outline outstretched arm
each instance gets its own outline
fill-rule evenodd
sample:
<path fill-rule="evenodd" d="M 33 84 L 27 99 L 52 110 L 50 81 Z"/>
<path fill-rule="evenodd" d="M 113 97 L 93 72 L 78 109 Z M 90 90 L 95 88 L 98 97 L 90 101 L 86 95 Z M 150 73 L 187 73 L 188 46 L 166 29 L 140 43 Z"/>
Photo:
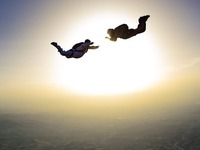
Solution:
<path fill-rule="evenodd" d="M 117 38 L 115 37 L 116 38 L 112 37 L 105 37 L 106 39 L 110 39 L 109 40 L 114 42 L 117 41 Z"/>
<path fill-rule="evenodd" d="M 89 46 L 88 49 L 95 49 L 99 48 L 99 46 Z"/>

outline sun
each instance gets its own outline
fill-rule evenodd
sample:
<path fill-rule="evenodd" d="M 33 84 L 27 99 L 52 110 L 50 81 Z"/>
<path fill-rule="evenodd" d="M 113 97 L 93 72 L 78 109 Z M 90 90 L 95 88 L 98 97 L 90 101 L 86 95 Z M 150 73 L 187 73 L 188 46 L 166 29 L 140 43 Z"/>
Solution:
<path fill-rule="evenodd" d="M 90 21 L 93 19 L 85 21 L 85 26 L 76 31 L 71 39 L 78 37 L 83 40 L 88 38 L 94 42 L 94 45 L 100 45 L 99 49 L 93 50 L 89 50 L 82 58 L 78 59 L 67 59 L 59 55 L 57 56 L 55 61 L 54 76 L 54 82 L 59 86 L 69 91 L 76 92 L 88 95 L 107 95 L 120 94 L 134 92 L 139 91 L 153 85 L 157 82 L 162 78 L 163 74 L 161 67 L 161 58 L 151 36 L 146 32 L 140 35 L 138 35 L 127 40 L 122 40 L 120 39 L 116 42 L 109 41 L 108 39 L 105 39 L 106 33 L 107 28 L 109 28 L 109 18 L 104 18 L 104 21 L 99 19 L 95 21 Z M 112 19 L 112 25 L 119 24 L 119 18 Z M 63 46 L 67 49 L 70 45 L 68 44 Z M 65 39 L 66 42 L 69 37 Z"/>

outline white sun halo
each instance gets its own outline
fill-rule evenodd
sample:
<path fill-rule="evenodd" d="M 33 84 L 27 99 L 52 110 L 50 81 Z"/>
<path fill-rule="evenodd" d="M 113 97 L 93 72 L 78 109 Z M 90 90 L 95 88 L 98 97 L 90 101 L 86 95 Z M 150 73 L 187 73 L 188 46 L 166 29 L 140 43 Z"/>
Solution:
<path fill-rule="evenodd" d="M 160 57 L 158 53 L 155 45 L 147 31 L 130 39 L 126 40 L 122 40 L 120 39 L 116 42 L 110 41 L 104 38 L 106 34 L 107 23 L 100 20 L 98 22 L 94 22 L 88 21 L 89 23 L 85 25 L 82 29 L 76 30 L 76 33 L 73 33 L 73 38 L 78 37 L 83 40 L 88 38 L 95 42 L 94 45 L 100 45 L 99 49 L 93 50 L 89 50 L 82 58 L 78 59 L 67 59 L 64 57 L 58 55 L 56 62 L 54 82 L 63 88 L 75 92 L 92 95 L 101 94 L 114 94 L 134 92 L 145 88 L 150 86 L 155 83 L 162 77 L 161 62 Z M 94 29 L 98 23 L 100 29 Z M 63 47 L 69 47 L 68 43 L 68 45 Z M 82 35 L 80 38 L 80 34 Z"/>

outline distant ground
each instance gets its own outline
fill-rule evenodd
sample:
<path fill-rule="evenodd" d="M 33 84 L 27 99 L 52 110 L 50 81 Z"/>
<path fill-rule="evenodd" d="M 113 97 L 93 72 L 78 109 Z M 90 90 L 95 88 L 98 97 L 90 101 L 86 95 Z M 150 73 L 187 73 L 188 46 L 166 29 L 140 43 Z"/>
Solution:
<path fill-rule="evenodd" d="M 3 150 L 77 150 L 200 150 L 200 111 L 197 105 L 195 108 L 181 115 L 182 117 L 178 114 L 174 114 L 174 116 L 168 116 L 167 113 L 162 113 L 159 118 L 149 118 L 138 120 L 130 116 L 107 117 L 97 116 L 87 116 L 83 117 L 75 116 L 66 116 L 45 114 L 41 115 L 37 114 L 0 114 L 0 149 Z"/>

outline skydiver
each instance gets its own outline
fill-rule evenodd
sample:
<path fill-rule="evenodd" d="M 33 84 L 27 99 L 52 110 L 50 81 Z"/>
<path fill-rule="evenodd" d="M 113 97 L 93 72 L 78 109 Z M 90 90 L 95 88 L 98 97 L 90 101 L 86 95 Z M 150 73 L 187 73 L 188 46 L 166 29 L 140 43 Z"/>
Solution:
<path fill-rule="evenodd" d="M 50 44 L 57 48 L 58 52 L 63 56 L 67 57 L 68 58 L 81 58 L 86 52 L 87 54 L 88 49 L 96 49 L 100 46 L 90 46 L 95 42 L 92 42 L 88 39 L 87 39 L 83 42 L 81 42 L 74 45 L 71 49 L 66 51 L 61 48 L 56 42 L 53 42 Z"/>
<path fill-rule="evenodd" d="M 110 37 L 105 37 L 108 39 L 112 41 L 117 41 L 117 38 L 126 39 L 128 39 L 141 33 L 145 31 L 146 29 L 146 22 L 150 16 L 151 15 L 145 15 L 147 16 L 143 16 L 138 19 L 139 24 L 138 25 L 136 29 L 132 29 L 132 27 L 130 30 L 127 24 L 124 24 L 120 25 L 114 29 L 111 28 L 107 30 L 107 35 L 108 33 Z"/>

